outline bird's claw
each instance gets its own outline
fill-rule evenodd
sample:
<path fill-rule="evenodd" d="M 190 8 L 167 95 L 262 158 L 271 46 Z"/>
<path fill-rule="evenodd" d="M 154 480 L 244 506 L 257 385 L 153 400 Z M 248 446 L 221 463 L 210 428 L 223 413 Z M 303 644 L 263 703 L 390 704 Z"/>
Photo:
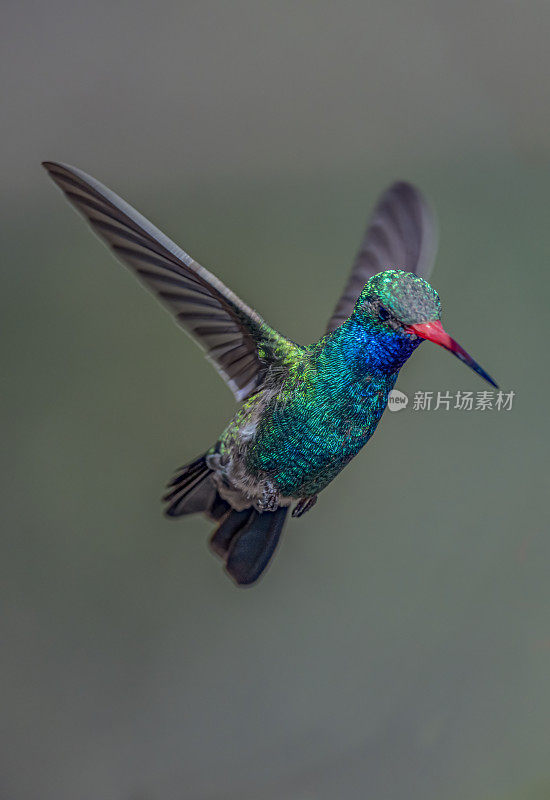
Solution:
<path fill-rule="evenodd" d="M 257 507 L 258 511 L 263 512 L 269 511 L 270 512 L 276 511 L 279 506 L 279 495 L 274 486 L 268 483 L 264 485 L 261 498 L 257 502 Z"/>
<path fill-rule="evenodd" d="M 294 508 L 292 512 L 292 517 L 296 518 L 301 516 L 311 509 L 317 501 L 318 497 L 317 495 L 313 495 L 313 496 L 301 498 L 298 502 Z"/>

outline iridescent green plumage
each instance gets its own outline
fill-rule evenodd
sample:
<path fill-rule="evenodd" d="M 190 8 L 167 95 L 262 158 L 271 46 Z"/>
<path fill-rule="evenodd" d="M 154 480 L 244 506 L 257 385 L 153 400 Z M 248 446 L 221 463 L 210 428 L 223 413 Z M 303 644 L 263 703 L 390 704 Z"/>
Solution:
<path fill-rule="evenodd" d="M 181 468 L 172 480 L 165 498 L 169 517 L 201 512 L 220 522 L 210 541 L 213 551 L 222 558 L 229 574 L 240 585 L 249 585 L 259 577 L 274 552 L 290 503 L 297 501 L 293 514 L 297 517 L 312 507 L 317 495 L 366 444 L 375 431 L 401 367 L 424 337 L 443 345 L 493 384 L 492 379 L 444 332 L 439 321 L 441 308 L 437 294 L 423 278 L 429 274 L 435 253 L 435 228 L 432 215 L 419 192 L 408 184 L 397 183 L 383 195 L 376 208 L 343 293 L 323 337 L 308 347 L 292 342 L 267 325 L 258 314 L 131 207 L 97 181 L 74 167 L 46 162 L 50 175 L 100 236 L 172 312 L 180 325 L 202 346 L 239 401 L 243 403 L 214 446 L 202 456 Z"/>
<path fill-rule="evenodd" d="M 271 380 L 267 379 L 265 389 L 247 401 L 223 433 L 218 446 L 221 456 L 230 459 L 236 455 L 245 462 L 246 477 L 253 476 L 254 492 L 260 483 L 271 483 L 273 494 L 294 498 L 315 495 L 331 481 L 371 437 L 386 406 L 389 391 L 394 387 L 400 367 L 421 341 L 403 333 L 403 323 L 421 322 L 439 318 L 440 308 L 439 298 L 427 282 L 407 272 L 392 270 L 373 276 L 364 288 L 351 315 L 342 325 L 310 346 L 289 348 L 286 363 Z M 380 319 L 380 307 L 388 311 L 387 319 Z"/>

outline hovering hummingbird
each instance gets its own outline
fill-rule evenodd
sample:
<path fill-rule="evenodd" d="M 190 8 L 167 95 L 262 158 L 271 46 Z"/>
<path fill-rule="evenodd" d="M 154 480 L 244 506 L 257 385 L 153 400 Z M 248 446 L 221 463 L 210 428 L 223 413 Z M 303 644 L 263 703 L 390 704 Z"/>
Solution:
<path fill-rule="evenodd" d="M 374 211 L 342 295 L 321 339 L 305 347 L 281 335 L 215 277 L 113 192 L 79 169 L 56 162 L 43 162 L 44 167 L 69 200 L 113 251 L 172 312 L 176 320 L 204 350 L 241 405 L 212 448 L 177 471 L 164 498 L 169 518 L 200 512 L 218 523 L 209 546 L 223 561 L 227 572 L 238 585 L 250 585 L 258 579 L 275 551 L 291 503 L 296 502 L 291 516 L 298 517 L 313 507 L 321 490 L 325 488 L 370 439 L 376 429 L 402 365 L 424 339 L 443 346 L 495 387 L 495 382 L 442 327 L 440 299 L 426 280 L 434 263 L 437 236 L 434 217 L 419 191 L 408 183 L 396 182 L 382 195 Z"/>

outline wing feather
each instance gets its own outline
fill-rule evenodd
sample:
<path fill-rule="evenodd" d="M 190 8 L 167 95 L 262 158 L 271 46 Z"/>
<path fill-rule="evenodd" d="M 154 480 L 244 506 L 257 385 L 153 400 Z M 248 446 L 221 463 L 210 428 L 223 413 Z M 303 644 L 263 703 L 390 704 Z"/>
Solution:
<path fill-rule="evenodd" d="M 420 191 L 409 183 L 396 182 L 381 196 L 369 221 L 365 235 L 356 257 L 347 283 L 326 328 L 329 333 L 344 322 L 352 312 L 356 301 L 364 286 L 373 274 L 389 269 L 401 269 L 415 273 L 420 277 L 427 278 L 432 270 L 437 247 L 437 225 L 432 211 Z"/>
<path fill-rule="evenodd" d="M 159 299 L 172 313 L 179 324 L 197 341 L 239 400 L 245 399 L 260 385 L 270 363 L 276 363 L 281 349 L 286 350 L 294 345 L 265 324 L 261 317 L 244 303 L 217 278 L 197 262 L 121 198 L 90 176 L 76 168 L 56 162 L 44 162 L 44 167 L 72 204 L 89 223 L 98 236 L 111 248 L 120 261 L 131 268 L 145 286 L 156 294 Z M 261 343 L 262 359 L 257 351 Z"/>

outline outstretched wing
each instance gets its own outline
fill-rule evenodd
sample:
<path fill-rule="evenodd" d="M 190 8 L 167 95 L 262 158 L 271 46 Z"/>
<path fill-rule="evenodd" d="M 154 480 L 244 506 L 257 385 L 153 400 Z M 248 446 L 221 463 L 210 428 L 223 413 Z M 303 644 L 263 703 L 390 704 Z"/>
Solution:
<path fill-rule="evenodd" d="M 286 339 L 265 324 L 260 316 L 245 304 L 218 279 L 194 260 L 127 203 L 89 175 L 71 166 L 53 162 L 44 162 L 43 166 L 76 209 L 84 216 L 101 239 L 111 247 L 117 257 L 134 271 L 140 279 L 173 313 L 177 321 L 201 346 L 234 393 L 237 400 L 243 400 L 259 386 L 269 364 L 277 361 L 277 353 L 283 345 L 293 346 Z"/>
<path fill-rule="evenodd" d="M 387 269 L 400 269 L 412 272 L 423 278 L 428 277 L 433 267 L 437 246 L 437 227 L 432 211 L 419 191 L 413 186 L 405 182 L 396 182 L 380 198 L 371 218 L 343 293 L 327 326 L 327 332 L 332 331 L 344 322 L 352 312 L 356 301 L 364 286 L 372 275 Z"/>

